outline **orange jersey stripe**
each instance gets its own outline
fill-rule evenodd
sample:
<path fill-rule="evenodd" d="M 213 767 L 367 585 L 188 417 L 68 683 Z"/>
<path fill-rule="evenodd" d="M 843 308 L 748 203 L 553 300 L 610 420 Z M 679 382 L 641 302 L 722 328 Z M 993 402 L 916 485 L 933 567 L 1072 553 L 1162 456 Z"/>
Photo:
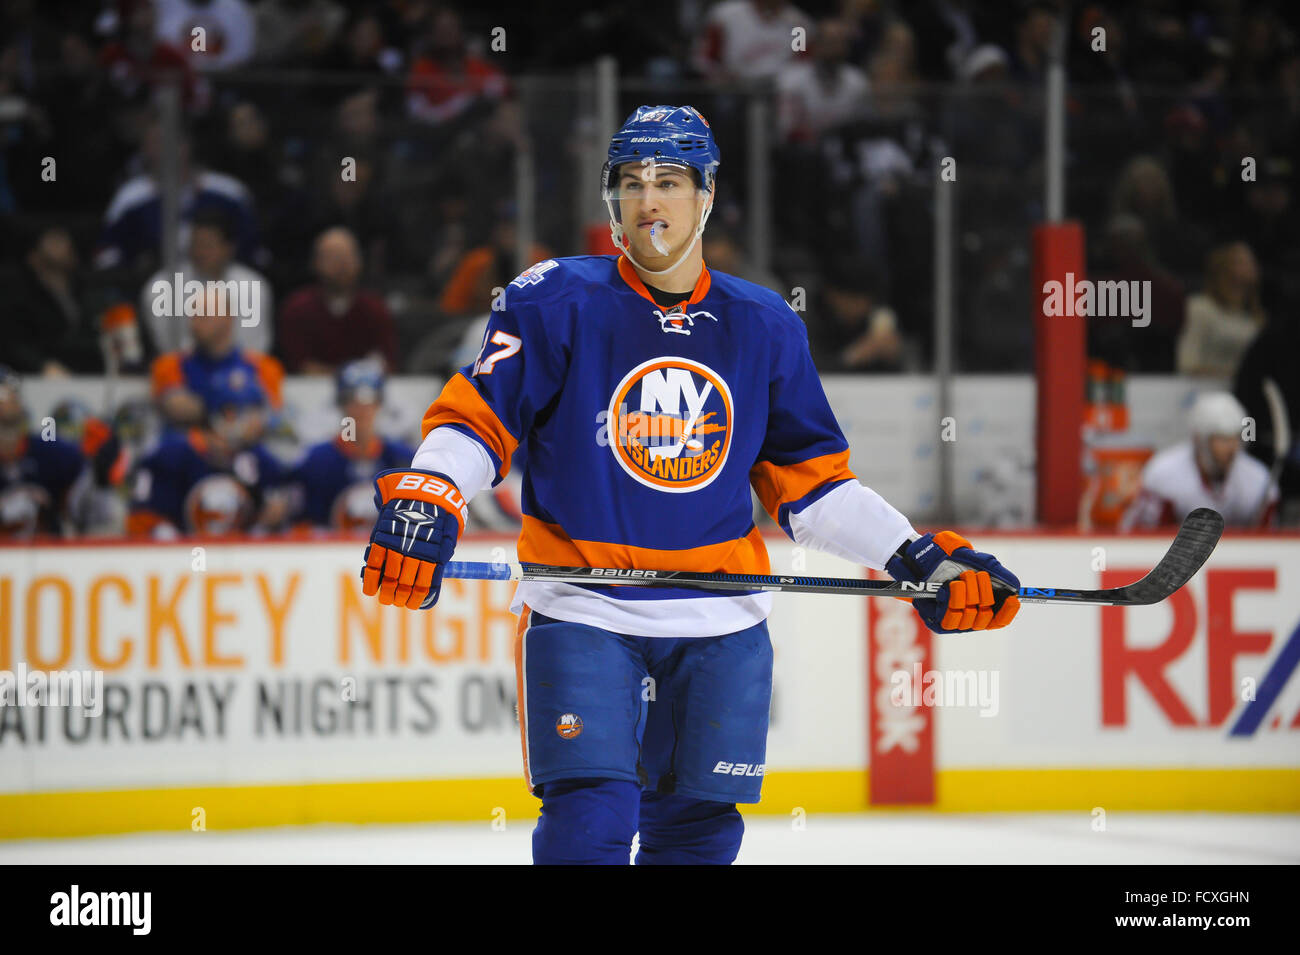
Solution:
<path fill-rule="evenodd" d="M 797 501 L 827 482 L 856 478 L 848 466 L 849 454 L 847 450 L 814 458 L 794 464 L 781 466 L 765 461 L 759 461 L 750 471 L 750 481 L 765 510 L 780 524 L 778 513 L 782 505 Z"/>
<path fill-rule="evenodd" d="M 168 523 L 167 518 L 154 512 L 145 510 L 138 510 L 127 514 L 125 522 L 125 531 L 128 537 L 144 537 L 151 536 L 155 529 L 161 525 Z"/>
<path fill-rule="evenodd" d="M 430 406 L 422 421 L 422 437 L 426 437 L 436 427 L 448 424 L 459 424 L 470 428 L 493 452 L 501 463 L 501 476 L 508 474 L 511 458 L 519 443 L 500 420 L 478 391 L 463 374 L 457 373 L 447 382 L 439 396 Z"/>
<path fill-rule="evenodd" d="M 637 272 L 625 256 L 620 255 L 616 265 L 620 275 L 631 288 L 657 308 L 660 307 L 648 290 Z M 699 302 L 706 296 L 711 285 L 711 277 L 707 267 L 702 264 L 701 273 L 694 288 L 686 300 L 688 304 L 695 304 Z"/>
<path fill-rule="evenodd" d="M 755 527 L 744 538 L 680 550 L 662 550 L 601 542 L 571 539 L 561 527 L 524 514 L 522 531 L 518 544 L 520 562 L 549 564 L 556 566 L 606 567 L 706 572 L 766 574 L 770 572 L 770 561 L 760 533 Z"/>
<path fill-rule="evenodd" d="M 249 363 L 256 369 L 259 380 L 267 396 L 270 406 L 274 409 L 279 409 L 283 406 L 282 391 L 282 384 L 284 376 L 284 367 L 275 357 L 260 352 L 252 351 L 245 351 L 245 356 Z"/>
<path fill-rule="evenodd" d="M 524 671 L 524 638 L 530 624 L 531 609 L 525 604 L 519 617 L 514 645 L 514 655 L 517 685 L 517 712 L 521 738 L 524 777 L 525 783 L 531 793 L 532 789 L 528 750 L 525 676 Z"/>
<path fill-rule="evenodd" d="M 152 395 L 155 399 L 172 388 L 184 384 L 180 353 L 172 352 L 159 356 L 152 364 L 150 372 L 152 385 L 151 390 Z"/>

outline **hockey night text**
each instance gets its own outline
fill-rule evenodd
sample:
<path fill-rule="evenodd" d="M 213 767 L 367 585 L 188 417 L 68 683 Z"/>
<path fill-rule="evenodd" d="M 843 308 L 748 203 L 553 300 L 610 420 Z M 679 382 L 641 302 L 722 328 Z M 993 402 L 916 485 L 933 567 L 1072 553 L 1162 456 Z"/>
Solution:
<path fill-rule="evenodd" d="M 151 746 L 181 742 L 353 737 L 359 739 L 517 733 L 512 655 L 515 619 L 506 606 L 507 583 L 447 580 L 438 610 L 419 614 L 388 613 L 361 598 L 360 581 L 348 572 L 304 582 L 302 573 L 222 572 L 131 575 L 124 571 L 82 578 L 47 575 L 28 579 L 0 576 L 0 674 L 16 675 L 2 684 L 22 694 L 33 680 L 85 668 L 93 676 L 83 697 L 49 699 L 50 705 L 30 705 L 29 697 L 0 696 L 0 752 L 36 748 L 111 745 Z M 317 631 L 294 623 L 310 601 L 329 606 L 332 629 Z"/>

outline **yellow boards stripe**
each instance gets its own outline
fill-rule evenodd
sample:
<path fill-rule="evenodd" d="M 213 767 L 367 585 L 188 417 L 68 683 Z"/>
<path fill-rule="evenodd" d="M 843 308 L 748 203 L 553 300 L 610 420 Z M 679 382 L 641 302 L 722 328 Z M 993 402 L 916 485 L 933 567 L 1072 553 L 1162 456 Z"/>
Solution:
<path fill-rule="evenodd" d="M 491 822 L 503 813 L 508 821 L 534 822 L 540 802 L 528 794 L 521 777 L 502 778 L 377 781 L 80 792 L 0 793 L 0 838 L 71 837 L 140 831 L 227 830 L 293 824 L 334 823 Z M 1300 812 L 1300 769 L 1089 769 L 949 769 L 937 773 L 937 810 L 986 812 L 1126 810 Z M 762 804 L 741 806 L 745 814 L 774 814 L 848 812 L 866 809 L 867 773 L 861 770 L 774 771 L 764 781 Z"/>

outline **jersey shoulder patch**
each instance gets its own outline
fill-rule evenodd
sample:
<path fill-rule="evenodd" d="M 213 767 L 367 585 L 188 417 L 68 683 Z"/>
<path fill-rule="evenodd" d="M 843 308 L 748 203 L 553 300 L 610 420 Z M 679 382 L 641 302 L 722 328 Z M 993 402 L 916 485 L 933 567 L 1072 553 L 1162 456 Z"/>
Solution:
<path fill-rule="evenodd" d="M 527 268 L 511 281 L 510 285 L 525 289 L 528 285 L 536 285 L 545 280 L 547 273 L 559 266 L 557 259 L 549 259 L 537 263 Z"/>
<path fill-rule="evenodd" d="M 562 297 L 573 299 L 581 297 L 579 293 L 586 287 L 594 285 L 606 285 L 617 279 L 614 255 L 560 257 L 544 260 L 529 267 L 509 283 L 504 296 L 505 306 L 540 303 Z"/>

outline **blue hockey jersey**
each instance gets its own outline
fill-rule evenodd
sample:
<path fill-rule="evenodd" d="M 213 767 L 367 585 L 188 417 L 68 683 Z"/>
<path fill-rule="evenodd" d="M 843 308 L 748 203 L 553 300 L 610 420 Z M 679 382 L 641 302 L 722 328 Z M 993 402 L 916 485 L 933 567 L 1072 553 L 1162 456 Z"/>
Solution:
<path fill-rule="evenodd" d="M 11 461 L 0 463 L 0 537 L 28 537 L 34 534 L 62 534 L 67 523 L 69 498 L 86 469 L 86 460 L 75 442 L 59 440 L 43 441 L 39 432 L 24 436 L 17 453 Z"/>
<path fill-rule="evenodd" d="M 127 532 L 134 536 L 157 534 L 161 525 L 167 525 L 184 534 L 219 535 L 247 531 L 256 521 L 264 492 L 284 482 L 284 468 L 261 444 L 238 450 L 227 464 L 214 463 L 208 451 L 207 437 L 197 429 L 167 437 L 138 464 L 133 478 L 131 508 L 127 521 Z"/>
<path fill-rule="evenodd" d="M 413 455 L 412 449 L 403 443 L 376 437 L 369 448 L 360 449 L 337 438 L 311 446 L 289 476 L 289 482 L 298 489 L 300 497 L 300 519 L 316 527 L 344 531 L 368 530 L 374 523 L 377 513 L 374 503 L 373 478 L 382 470 L 407 467 Z"/>
<path fill-rule="evenodd" d="M 485 448 L 501 480 L 522 437 L 529 437 L 529 464 L 523 480 L 523 526 L 517 547 L 520 561 L 557 565 L 766 574 L 770 569 L 764 542 L 752 519 L 751 486 L 764 507 L 793 538 L 792 519 L 849 481 L 861 490 L 848 466 L 849 450 L 812 363 L 804 323 L 777 293 L 732 276 L 703 268 L 693 291 L 674 307 L 660 308 L 625 257 L 581 256 L 549 260 L 525 270 L 506 290 L 504 308 L 491 314 L 480 356 L 451 379 L 423 418 L 424 430 L 454 428 Z M 702 636 L 738 631 L 764 618 L 770 610 L 770 593 L 702 595 L 701 591 L 521 582 L 512 609 L 527 605 L 545 614 L 626 633 L 672 636 Z M 884 531 L 893 547 L 906 536 L 907 521 L 882 502 L 895 519 Z"/>

